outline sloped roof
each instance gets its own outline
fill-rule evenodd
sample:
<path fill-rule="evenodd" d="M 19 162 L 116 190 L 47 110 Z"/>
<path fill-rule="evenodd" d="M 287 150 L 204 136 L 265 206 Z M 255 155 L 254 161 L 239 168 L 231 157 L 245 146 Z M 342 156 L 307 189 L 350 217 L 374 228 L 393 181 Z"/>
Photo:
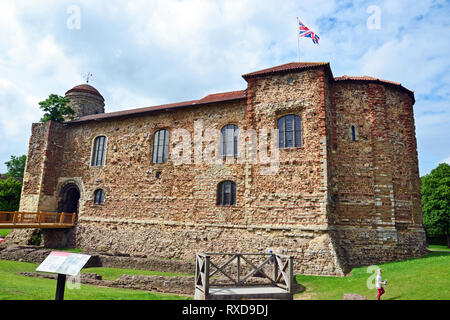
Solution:
<path fill-rule="evenodd" d="M 368 76 L 351 76 L 345 75 L 343 76 L 334 78 L 335 81 L 356 81 L 369 82 L 380 83 L 395 86 L 400 88 L 408 93 L 412 95 L 412 96 L 414 100 L 414 91 L 410 90 L 405 87 L 400 83 L 386 80 L 372 77 Z"/>
<path fill-rule="evenodd" d="M 203 105 L 211 103 L 224 102 L 237 100 L 246 99 L 246 90 L 241 90 L 239 91 L 233 91 L 221 93 L 213 94 L 204 97 L 198 100 L 185 101 L 176 103 L 147 107 L 127 110 L 107 113 L 89 115 L 81 117 L 66 123 L 76 123 L 88 121 L 93 121 L 112 118 L 130 116 L 142 114 L 150 112 L 158 111 L 163 110 L 168 110 L 199 105 Z"/>
<path fill-rule="evenodd" d="M 88 84 L 82 84 L 74 87 L 66 92 L 66 96 L 69 93 L 74 92 L 78 92 L 89 93 L 97 96 L 104 100 L 103 96 L 101 95 L 97 89 Z"/>
<path fill-rule="evenodd" d="M 305 69 L 313 68 L 323 66 L 329 66 L 329 62 L 293 62 L 285 64 L 249 73 L 242 75 L 243 78 L 246 79 L 259 76 L 268 75 L 281 72 L 285 72 L 298 71 Z"/>

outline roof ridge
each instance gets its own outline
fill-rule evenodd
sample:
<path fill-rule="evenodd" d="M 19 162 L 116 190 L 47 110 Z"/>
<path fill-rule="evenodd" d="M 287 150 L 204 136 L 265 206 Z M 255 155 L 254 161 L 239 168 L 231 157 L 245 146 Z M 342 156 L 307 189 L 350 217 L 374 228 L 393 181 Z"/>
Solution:
<path fill-rule="evenodd" d="M 346 80 L 353 80 L 357 81 L 360 80 L 365 81 L 363 80 L 370 81 L 378 81 L 382 82 L 389 83 L 402 86 L 401 83 L 396 82 L 379 78 L 374 77 L 366 75 L 360 76 L 354 76 L 342 75 L 344 76 L 336 77 L 333 79 L 337 81 Z"/>
<path fill-rule="evenodd" d="M 323 66 L 329 65 L 329 62 L 290 62 L 288 63 L 272 67 L 259 70 L 242 75 L 244 79 L 262 75 L 265 75 L 278 72 L 284 72 L 292 70 L 312 68 L 312 67 Z"/>
<path fill-rule="evenodd" d="M 133 115 L 154 111 L 170 109 L 175 108 L 192 106 L 213 103 L 230 101 L 234 100 L 243 99 L 246 97 L 246 90 L 238 90 L 234 91 L 230 91 L 213 94 L 208 95 L 200 99 L 183 101 L 179 102 L 165 104 L 152 106 L 148 107 L 144 107 L 112 112 L 89 115 L 78 118 L 67 123 L 74 123 L 86 121 L 91 120 L 99 120 L 105 118 Z M 211 99 L 211 96 L 219 96 L 222 98 L 215 99 Z"/>

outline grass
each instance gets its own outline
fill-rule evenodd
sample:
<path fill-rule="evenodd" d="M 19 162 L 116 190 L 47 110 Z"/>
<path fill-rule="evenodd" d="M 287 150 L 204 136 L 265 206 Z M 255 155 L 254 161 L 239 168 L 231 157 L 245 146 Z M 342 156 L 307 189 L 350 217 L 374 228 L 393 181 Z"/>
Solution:
<path fill-rule="evenodd" d="M 83 251 L 83 249 L 75 248 L 54 248 L 56 249 L 52 249 L 52 251 L 63 251 L 75 253 L 82 253 Z"/>
<path fill-rule="evenodd" d="M 429 245 L 428 248 L 429 250 L 434 251 L 441 251 L 450 252 L 450 248 L 448 246 L 440 245 Z"/>
<path fill-rule="evenodd" d="M 381 299 L 386 300 L 450 300 L 450 252 L 433 252 L 422 258 L 408 260 L 377 265 L 382 269 L 383 275 L 383 279 L 388 279 L 388 285 L 385 287 L 386 293 Z M 350 275 L 345 277 L 330 277 L 299 275 L 295 276 L 297 281 L 307 289 L 302 293 L 296 294 L 295 299 L 342 300 L 344 293 L 353 293 L 365 296 L 370 300 L 376 300 L 377 289 L 368 289 L 367 284 L 368 278 L 374 275 L 374 273 L 367 273 L 368 267 L 361 267 L 353 269 Z"/>
<path fill-rule="evenodd" d="M 0 237 L 6 237 L 11 231 L 11 229 L 0 229 Z"/>
<path fill-rule="evenodd" d="M 56 280 L 36 278 L 17 275 L 18 272 L 34 272 L 38 264 L 23 262 L 0 260 L 0 300 L 53 300 L 55 296 L 56 286 Z M 66 285 L 65 300 L 181 300 L 190 299 L 190 297 L 159 293 L 136 290 L 109 288 L 81 284 L 80 289 L 69 289 Z"/>
<path fill-rule="evenodd" d="M 129 269 L 107 268 L 101 267 L 99 268 L 87 268 L 82 270 L 82 273 L 86 272 L 90 273 L 94 273 L 98 274 L 102 276 L 103 280 L 115 280 L 124 274 L 127 275 L 146 275 L 169 276 L 193 276 L 189 274 L 179 273 L 174 273 L 154 271 L 144 270 Z"/>
<path fill-rule="evenodd" d="M 429 249 L 434 251 L 422 258 L 382 264 L 377 265 L 383 270 L 383 278 L 389 280 L 383 300 L 450 300 L 450 249 L 444 246 L 430 245 Z M 376 289 L 367 289 L 367 280 L 372 280 L 374 273 L 367 273 L 368 267 L 353 268 L 351 275 L 344 277 L 333 277 L 296 275 L 296 281 L 306 288 L 304 292 L 296 295 L 295 299 L 342 300 L 343 293 L 355 293 L 365 296 L 370 300 L 376 299 Z M 19 272 L 34 272 L 38 264 L 22 262 L 0 260 L 0 300 L 54 300 L 56 285 L 56 280 L 27 277 L 18 275 Z M 99 287 L 82 284 L 80 290 L 66 288 L 65 299 L 70 300 L 161 300 L 190 299 L 190 297 L 135 290 Z M 97 273 L 107 280 L 116 280 L 121 274 L 134 275 L 155 275 L 174 276 L 187 274 L 160 272 L 144 270 L 109 268 L 87 268 L 81 272 Z M 80 248 L 71 252 L 81 252 Z"/>

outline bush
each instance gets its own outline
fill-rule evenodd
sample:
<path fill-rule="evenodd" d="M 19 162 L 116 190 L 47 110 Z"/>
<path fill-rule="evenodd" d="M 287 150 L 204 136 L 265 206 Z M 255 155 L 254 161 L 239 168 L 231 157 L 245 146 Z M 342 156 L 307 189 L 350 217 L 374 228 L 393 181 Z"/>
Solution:
<path fill-rule="evenodd" d="M 421 179 L 421 187 L 423 210 L 423 224 L 428 237 L 446 237 L 448 247 L 450 247 L 450 166 L 446 163 L 441 163 L 427 175 L 423 176 Z"/>
<path fill-rule="evenodd" d="M 39 246 L 41 244 L 42 240 L 42 233 L 41 229 L 35 229 L 29 241 L 28 240 L 28 245 L 32 245 Z"/>
<path fill-rule="evenodd" d="M 14 178 L 10 178 L 12 177 L 0 181 L 0 211 L 17 211 L 19 208 L 20 198 L 22 183 Z"/>

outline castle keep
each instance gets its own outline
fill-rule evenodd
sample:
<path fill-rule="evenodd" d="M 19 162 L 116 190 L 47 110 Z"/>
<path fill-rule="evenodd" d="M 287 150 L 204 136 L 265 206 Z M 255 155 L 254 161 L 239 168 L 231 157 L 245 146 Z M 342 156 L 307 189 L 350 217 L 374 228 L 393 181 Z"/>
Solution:
<path fill-rule="evenodd" d="M 64 123 L 50 122 L 33 124 L 24 179 L 20 211 L 41 211 L 78 212 L 77 226 L 69 231 L 45 230 L 44 240 L 50 247 L 66 245 L 98 251 L 194 261 L 195 252 L 265 252 L 269 249 L 294 256 L 296 272 L 311 274 L 342 275 L 351 267 L 422 256 L 426 247 L 422 218 L 417 153 L 413 113 L 414 93 L 399 84 L 370 77 L 334 77 L 328 63 L 291 63 L 243 75 L 248 84 L 246 90 L 212 94 L 198 100 L 104 114 L 104 99 L 96 89 L 86 84 L 74 87 L 66 93 L 77 115 L 75 119 Z M 264 130 L 268 131 L 269 156 L 275 154 L 273 146 L 278 146 L 277 169 L 269 175 L 263 172 L 270 165 L 259 161 L 259 148 L 256 161 L 238 161 L 240 136 L 245 132 L 255 132 L 259 141 Z M 206 132 L 214 128 L 221 134 L 218 142 L 222 163 L 195 160 L 199 157 L 198 145 L 207 146 Z M 192 152 L 182 151 L 188 162 L 176 163 L 171 156 L 181 140 L 190 144 Z"/>

